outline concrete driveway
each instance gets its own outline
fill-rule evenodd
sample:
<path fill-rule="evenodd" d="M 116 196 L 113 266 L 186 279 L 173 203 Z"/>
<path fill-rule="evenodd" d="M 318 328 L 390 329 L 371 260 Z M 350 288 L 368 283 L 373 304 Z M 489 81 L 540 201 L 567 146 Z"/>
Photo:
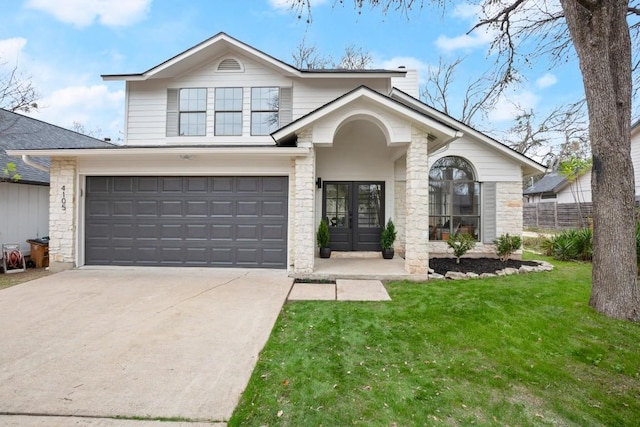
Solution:
<path fill-rule="evenodd" d="M 262 270 L 176 268 L 87 268 L 60 273 L 0 291 L 0 414 L 5 414 L 3 425 L 19 414 L 109 418 L 113 417 L 180 418 L 195 421 L 220 422 L 228 419 L 236 405 L 292 285 L 285 271 Z M 56 416 L 54 424 L 63 420 Z"/>

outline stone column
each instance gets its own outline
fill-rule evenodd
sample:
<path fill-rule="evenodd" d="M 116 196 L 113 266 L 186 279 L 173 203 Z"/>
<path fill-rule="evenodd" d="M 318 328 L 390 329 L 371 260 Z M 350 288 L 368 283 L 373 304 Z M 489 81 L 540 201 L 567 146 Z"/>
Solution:
<path fill-rule="evenodd" d="M 310 130 L 298 134 L 298 146 L 310 148 L 309 156 L 294 158 L 294 189 L 295 193 L 294 212 L 294 273 L 313 273 L 316 242 L 315 235 L 316 226 L 315 221 L 315 151 L 312 142 L 312 135 Z"/>
<path fill-rule="evenodd" d="M 49 228 L 49 251 L 50 271 L 57 272 L 75 267 L 76 247 L 76 182 L 77 170 L 75 158 L 55 158 L 51 159 L 50 173 Z"/>
<path fill-rule="evenodd" d="M 418 131 L 414 128 L 412 132 L 412 140 L 408 148 L 406 156 L 407 167 L 406 178 L 406 201 L 405 266 L 406 271 L 411 274 L 428 274 L 428 237 L 429 193 L 428 180 L 429 170 L 427 145 L 428 141 L 427 134 Z"/>

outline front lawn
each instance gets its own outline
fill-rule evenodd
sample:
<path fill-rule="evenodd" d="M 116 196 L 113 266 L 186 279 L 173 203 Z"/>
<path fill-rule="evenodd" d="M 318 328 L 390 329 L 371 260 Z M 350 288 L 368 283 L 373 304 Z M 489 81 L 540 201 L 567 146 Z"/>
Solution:
<path fill-rule="evenodd" d="M 262 353 L 246 390 L 228 426 L 332 426 L 499 425 L 640 426 L 640 325 L 605 318 L 589 308 L 590 264 L 552 262 L 557 266 L 554 272 L 464 281 L 435 281 L 424 284 L 398 282 L 387 284 L 392 302 L 298 302 L 286 304 Z"/>

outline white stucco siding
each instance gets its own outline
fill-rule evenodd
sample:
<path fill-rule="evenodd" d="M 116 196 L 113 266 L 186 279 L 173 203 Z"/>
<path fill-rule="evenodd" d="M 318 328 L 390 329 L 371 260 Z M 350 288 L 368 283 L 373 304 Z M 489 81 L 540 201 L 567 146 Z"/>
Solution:
<path fill-rule="evenodd" d="M 346 79 L 340 80 L 336 79 L 324 78 L 322 79 L 301 79 L 295 81 L 293 91 L 293 121 L 332 101 L 350 91 L 359 87 L 364 84 L 371 89 L 387 94 L 389 90 L 389 79 L 370 79 L 365 81 L 358 79 Z"/>
<path fill-rule="evenodd" d="M 188 159 L 181 159 L 179 154 L 171 155 L 147 156 L 143 162 L 140 158 L 124 158 L 120 156 L 93 158 L 84 158 L 78 159 L 78 174 L 83 175 L 178 175 L 184 176 L 189 175 L 289 175 L 290 157 L 268 157 L 251 155 L 241 156 L 217 156 L 195 155 Z"/>
<path fill-rule="evenodd" d="M 554 201 L 558 203 L 574 203 L 578 202 L 583 203 L 592 201 L 591 186 L 591 173 L 590 171 L 580 176 L 573 182 L 566 186 L 560 191 L 557 194 L 556 199 L 544 199 L 541 201 Z"/>
<path fill-rule="evenodd" d="M 316 151 L 316 176 L 321 177 L 323 181 L 385 181 L 385 220 L 394 216 L 394 164 L 393 159 L 397 149 L 388 147 L 381 131 L 374 125 L 366 121 L 360 120 L 345 124 L 336 135 L 333 146 L 329 147 L 317 146 Z M 316 224 L 320 221 L 322 214 L 322 189 L 316 189 Z"/>
<path fill-rule="evenodd" d="M 269 136 L 251 136 L 250 124 L 251 104 L 251 87 L 292 87 L 292 79 L 284 77 L 273 70 L 245 57 L 236 55 L 232 56 L 242 63 L 244 70 L 240 72 L 220 72 L 216 70 L 220 57 L 184 75 L 171 79 L 161 79 L 137 82 L 129 82 L 127 100 L 127 128 L 126 143 L 132 145 L 185 144 L 246 143 L 245 142 L 274 144 Z M 184 88 L 207 88 L 207 118 L 206 137 L 166 137 L 167 95 L 167 88 L 177 89 Z M 215 87 L 243 87 L 243 135 L 236 137 L 214 137 Z"/>
<path fill-rule="evenodd" d="M 47 186 L 0 182 L 0 244 L 18 243 L 23 254 L 27 256 L 30 252 L 30 246 L 25 240 L 49 236 L 49 187 Z"/>
<path fill-rule="evenodd" d="M 164 80 L 156 80 L 147 82 L 129 82 L 128 85 L 129 92 L 127 98 L 127 121 L 125 144 L 142 145 L 146 144 L 153 145 L 163 142 L 165 138 L 167 99 L 166 88 L 167 82 Z"/>
<path fill-rule="evenodd" d="M 430 154 L 429 168 L 435 161 L 446 156 L 459 156 L 468 160 L 473 166 L 477 175 L 475 180 L 482 181 L 513 181 L 522 182 L 522 172 L 520 164 L 501 153 L 489 147 L 483 143 L 474 142 L 470 137 L 465 136 L 453 142 L 447 148 Z"/>
<path fill-rule="evenodd" d="M 419 99 L 420 95 L 419 90 L 419 74 L 417 70 L 407 70 L 406 76 L 402 77 L 392 77 L 391 82 L 392 86 L 414 97 L 415 98 Z"/>

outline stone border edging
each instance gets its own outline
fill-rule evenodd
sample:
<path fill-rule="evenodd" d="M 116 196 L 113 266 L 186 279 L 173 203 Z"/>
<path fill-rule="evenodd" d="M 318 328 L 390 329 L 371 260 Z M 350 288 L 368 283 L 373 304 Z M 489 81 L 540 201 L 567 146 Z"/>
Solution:
<path fill-rule="evenodd" d="M 507 268 L 500 270 L 498 270 L 494 273 L 485 273 L 479 274 L 471 272 L 465 273 L 449 271 L 444 275 L 436 273 L 433 269 L 429 269 L 428 279 L 447 279 L 454 280 L 479 279 L 517 274 L 523 274 L 536 272 L 551 271 L 555 268 L 553 265 L 545 261 L 537 260 L 532 260 L 532 262 L 536 262 L 541 265 L 536 266 L 522 265 L 519 269 L 513 268 Z"/>

